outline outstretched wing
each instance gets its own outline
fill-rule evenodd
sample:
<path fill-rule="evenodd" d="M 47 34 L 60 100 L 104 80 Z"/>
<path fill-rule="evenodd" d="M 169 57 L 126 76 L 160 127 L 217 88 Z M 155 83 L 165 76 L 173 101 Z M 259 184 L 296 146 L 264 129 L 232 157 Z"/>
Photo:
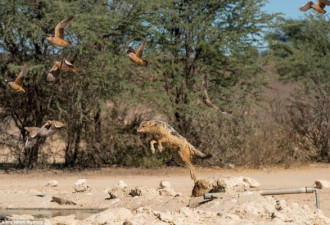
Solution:
<path fill-rule="evenodd" d="M 29 133 L 29 137 L 31 138 L 35 138 L 37 136 L 40 129 L 41 128 L 35 127 L 24 127 L 25 130 Z"/>
<path fill-rule="evenodd" d="M 22 80 L 26 73 L 27 64 L 24 64 L 23 68 L 22 69 L 17 77 L 15 81 L 16 84 L 20 85 L 22 82 Z"/>
<path fill-rule="evenodd" d="M 224 114 L 228 114 L 226 115 L 232 114 L 232 111 L 227 110 L 221 107 L 217 106 L 213 104 L 212 104 L 214 108 L 218 111 L 219 111 Z"/>
<path fill-rule="evenodd" d="M 57 66 L 56 61 L 53 65 L 53 66 L 47 76 L 46 80 L 50 82 L 51 82 L 55 81 L 57 77 L 58 77 L 60 73 L 60 68 Z"/>
<path fill-rule="evenodd" d="M 321 3 L 325 6 L 326 5 L 330 5 L 330 1 L 328 0 L 319 0 L 318 3 L 318 4 L 322 4 Z"/>
<path fill-rule="evenodd" d="M 63 20 L 59 23 L 56 25 L 55 30 L 55 37 L 57 38 L 64 39 L 64 29 L 68 26 L 69 22 L 73 19 L 73 16 L 70 17 Z"/>
<path fill-rule="evenodd" d="M 145 38 L 142 43 L 139 47 L 136 52 L 136 56 L 140 58 L 142 57 L 143 51 L 145 46 L 147 42 L 147 38 Z"/>
<path fill-rule="evenodd" d="M 306 11 L 310 9 L 311 7 L 311 5 L 315 4 L 311 1 L 308 2 L 299 8 L 301 12 L 302 11 Z"/>
<path fill-rule="evenodd" d="M 38 133 L 39 136 L 47 136 L 49 131 L 49 129 L 51 125 L 48 120 L 39 130 Z"/>
<path fill-rule="evenodd" d="M 51 121 L 51 124 L 55 126 L 57 128 L 61 128 L 65 126 L 62 122 L 58 121 Z"/>
<path fill-rule="evenodd" d="M 75 72 L 75 73 L 79 71 L 77 67 L 75 67 L 72 63 L 71 64 L 68 60 L 64 59 L 64 63 L 65 63 L 69 71 L 74 72 Z"/>
<path fill-rule="evenodd" d="M 208 106 L 211 107 L 215 108 L 216 110 L 221 112 L 222 113 L 226 114 L 230 114 L 233 112 L 228 110 L 227 110 L 217 106 L 212 103 L 208 95 L 207 88 L 208 88 L 207 79 L 207 75 L 204 75 L 202 84 L 203 88 L 204 95 L 203 98 L 203 103 Z"/>

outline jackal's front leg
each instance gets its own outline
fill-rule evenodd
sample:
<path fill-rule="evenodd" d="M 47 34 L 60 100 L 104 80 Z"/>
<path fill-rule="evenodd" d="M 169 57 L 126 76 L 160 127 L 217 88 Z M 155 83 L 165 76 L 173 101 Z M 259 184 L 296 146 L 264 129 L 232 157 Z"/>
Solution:
<path fill-rule="evenodd" d="M 150 148 L 152 152 L 153 155 L 155 152 L 154 144 L 158 142 L 155 140 L 151 140 L 150 143 Z"/>
<path fill-rule="evenodd" d="M 163 151 L 163 147 L 161 143 L 161 140 L 158 140 L 158 148 L 159 152 L 162 152 Z"/>

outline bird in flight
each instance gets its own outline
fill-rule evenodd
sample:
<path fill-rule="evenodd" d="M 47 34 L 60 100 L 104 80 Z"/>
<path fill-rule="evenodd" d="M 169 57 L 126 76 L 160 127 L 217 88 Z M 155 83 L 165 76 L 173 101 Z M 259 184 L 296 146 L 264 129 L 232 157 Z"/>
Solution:
<path fill-rule="evenodd" d="M 7 77 L 5 78 L 5 82 L 8 83 L 8 84 L 11 88 L 17 92 L 22 92 L 24 93 L 25 91 L 22 86 L 21 87 L 23 77 L 26 75 L 27 64 L 24 64 L 23 68 L 22 69 L 19 74 L 15 80 L 14 82 L 11 78 Z"/>
<path fill-rule="evenodd" d="M 27 138 L 25 144 L 25 148 L 31 148 L 36 144 L 38 139 L 37 139 L 39 131 L 40 131 L 40 128 L 38 127 L 24 127 L 25 131 L 28 133 Z"/>
<path fill-rule="evenodd" d="M 63 47 L 71 45 L 71 42 L 66 40 L 64 40 L 64 29 L 68 26 L 69 22 L 73 19 L 73 16 L 70 17 L 63 20 L 59 23 L 56 25 L 55 30 L 55 36 L 48 34 L 46 39 L 52 44 L 56 46 L 61 46 Z"/>
<path fill-rule="evenodd" d="M 218 111 L 222 112 L 224 114 L 231 114 L 232 112 L 217 106 L 212 103 L 208 95 L 207 89 L 208 87 L 207 79 L 207 75 L 204 75 L 202 83 L 203 91 L 204 95 L 203 96 L 203 103 L 209 107 L 213 107 L 214 108 Z"/>
<path fill-rule="evenodd" d="M 312 8 L 316 11 L 320 13 L 326 13 L 326 11 L 324 9 L 326 5 L 330 6 L 330 1 L 328 0 L 318 0 L 318 3 L 316 4 L 313 3 L 313 1 L 310 1 L 305 4 L 302 6 L 300 8 L 301 11 L 306 11 L 310 9 L 311 8 Z"/>
<path fill-rule="evenodd" d="M 147 38 L 145 38 L 142 43 L 139 47 L 135 53 L 135 50 L 131 47 L 127 47 L 127 54 L 131 61 L 140 66 L 146 66 L 148 65 L 148 61 L 143 59 L 142 58 L 143 51 L 147 41 Z"/>
<path fill-rule="evenodd" d="M 57 132 L 57 130 L 62 128 L 66 126 L 61 122 L 52 120 L 48 120 L 40 129 L 38 133 L 39 136 L 45 136 L 47 137 L 53 135 Z"/>
<path fill-rule="evenodd" d="M 50 71 L 47 76 L 46 80 L 50 82 L 54 82 L 59 75 L 61 70 L 62 71 L 70 71 L 75 73 L 78 72 L 78 68 L 76 67 L 71 63 L 67 60 L 65 59 L 60 60 L 62 61 L 55 61 Z"/>

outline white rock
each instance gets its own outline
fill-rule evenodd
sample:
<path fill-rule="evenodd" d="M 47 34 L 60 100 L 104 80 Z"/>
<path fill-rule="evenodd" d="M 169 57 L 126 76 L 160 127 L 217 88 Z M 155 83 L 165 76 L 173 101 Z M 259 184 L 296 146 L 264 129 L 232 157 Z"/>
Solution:
<path fill-rule="evenodd" d="M 127 186 L 127 184 L 122 180 L 121 179 L 118 183 L 118 187 L 122 188 L 126 188 Z"/>
<path fill-rule="evenodd" d="M 83 179 L 79 179 L 75 182 L 75 186 L 81 185 L 85 185 L 87 181 L 85 178 L 81 178 Z"/>
<path fill-rule="evenodd" d="M 84 192 L 89 191 L 92 189 L 87 185 L 87 181 L 84 177 L 83 179 L 79 179 L 75 184 L 74 186 L 74 190 L 77 192 Z"/>
<path fill-rule="evenodd" d="M 57 187 L 58 186 L 58 182 L 55 180 L 50 180 L 46 185 L 46 186 L 53 187 Z"/>
<path fill-rule="evenodd" d="M 108 192 L 109 196 L 110 199 L 114 199 L 128 197 L 128 194 L 126 188 L 123 188 L 115 187 L 111 189 L 110 188 Z"/>
<path fill-rule="evenodd" d="M 250 188 L 255 188 L 260 186 L 260 183 L 256 180 L 249 177 L 245 177 L 244 176 L 243 181 L 249 184 Z"/>
<path fill-rule="evenodd" d="M 330 188 L 330 181 L 324 180 L 318 179 L 320 180 L 316 180 L 315 183 L 315 187 L 319 189 L 325 189 Z"/>
<path fill-rule="evenodd" d="M 171 188 L 171 183 L 168 181 L 163 180 L 163 181 L 160 182 L 160 188 L 163 188 L 161 189 L 166 188 Z"/>

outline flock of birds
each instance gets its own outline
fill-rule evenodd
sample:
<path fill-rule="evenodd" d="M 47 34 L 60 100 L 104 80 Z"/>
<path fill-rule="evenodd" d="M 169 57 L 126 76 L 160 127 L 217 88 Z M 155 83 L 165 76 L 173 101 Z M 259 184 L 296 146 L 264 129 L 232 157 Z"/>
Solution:
<path fill-rule="evenodd" d="M 25 144 L 25 148 L 32 148 L 37 142 L 39 137 L 47 137 L 55 134 L 57 130 L 66 126 L 60 121 L 48 120 L 41 128 L 37 127 L 24 127 L 25 131 L 28 133 Z M 65 19 L 58 23 L 55 28 L 55 36 L 48 34 L 46 38 L 48 42 L 55 46 L 65 47 L 71 45 L 70 41 L 64 39 L 64 31 L 67 27 L 73 18 L 73 16 Z M 62 60 L 54 62 L 52 67 L 50 71 L 47 75 L 46 81 L 53 82 L 58 78 L 60 71 L 68 71 L 76 73 L 80 70 L 67 60 L 64 57 Z M 131 61 L 140 66 L 147 66 L 149 61 L 142 59 L 143 51 L 147 42 L 147 38 L 145 38 L 142 43 L 136 51 L 131 47 L 126 47 L 128 56 Z M 8 77 L 5 77 L 5 81 L 10 87 L 12 89 L 17 92 L 26 92 L 22 86 L 22 82 L 23 78 L 26 74 L 27 68 L 27 64 L 25 64 L 16 79 L 14 80 Z M 207 88 L 208 88 L 207 81 L 207 75 L 204 75 L 202 83 L 203 93 L 203 102 L 206 106 L 214 108 L 218 111 L 227 114 L 231 114 L 232 112 L 217 106 L 212 103 L 208 95 Z M 325 7 L 330 5 L 330 0 L 318 0 L 317 4 L 314 4 L 311 0 L 299 8 L 302 11 L 306 11 L 312 8 L 316 11 L 320 13 L 327 13 L 324 9 Z"/>

